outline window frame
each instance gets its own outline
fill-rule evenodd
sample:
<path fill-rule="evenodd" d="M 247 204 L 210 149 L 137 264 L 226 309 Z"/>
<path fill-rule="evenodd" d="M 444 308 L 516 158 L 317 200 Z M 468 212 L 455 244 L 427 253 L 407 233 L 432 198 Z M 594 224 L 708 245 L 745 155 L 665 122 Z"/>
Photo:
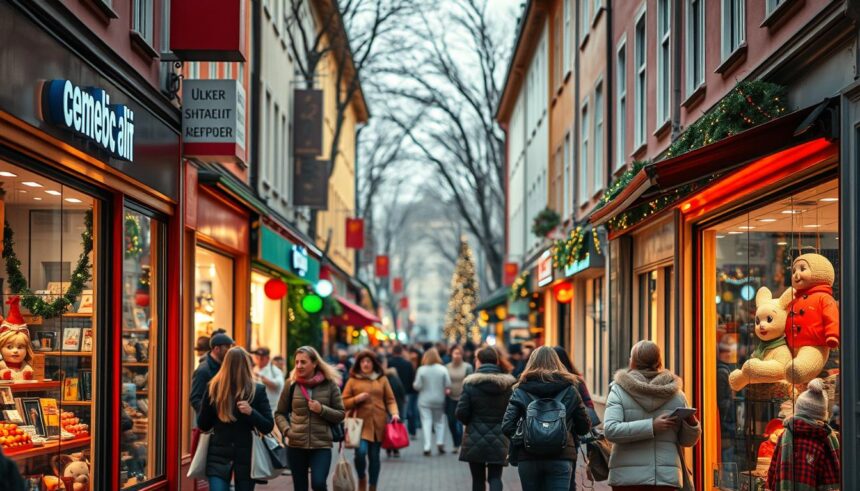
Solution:
<path fill-rule="evenodd" d="M 588 155 L 589 134 L 590 128 L 588 123 L 590 99 L 587 95 L 580 106 L 580 152 L 579 167 L 577 192 L 578 196 L 578 202 L 580 206 L 586 205 L 590 199 L 588 175 L 589 168 Z"/>
<path fill-rule="evenodd" d="M 686 98 L 690 97 L 705 84 L 705 64 L 704 33 L 705 29 L 704 0 L 687 0 L 685 5 L 686 7 L 685 24 L 686 82 Z M 693 36 L 694 25 L 698 25 L 698 35 Z M 694 3 L 698 8 L 697 14 L 691 10 Z M 700 74 L 696 72 L 700 70 Z"/>
<path fill-rule="evenodd" d="M 658 128 L 669 121 L 671 110 L 671 93 L 672 87 L 671 76 L 672 54 L 671 44 L 672 18 L 672 2 L 668 0 L 657 0 L 657 39 L 660 43 L 657 47 L 657 85 L 656 124 Z"/>
<path fill-rule="evenodd" d="M 574 0 L 563 0 L 563 55 L 562 53 L 563 61 L 563 73 L 562 78 L 564 79 L 571 70 L 571 38 L 570 34 L 571 22 L 571 9 L 570 2 Z"/>
<path fill-rule="evenodd" d="M 131 11 L 131 30 L 139 36 L 141 40 L 148 44 L 151 48 L 154 46 L 154 0 L 132 0 Z"/>
<path fill-rule="evenodd" d="M 627 89 L 627 76 L 628 70 L 627 64 L 628 58 L 626 33 L 619 41 L 616 50 L 615 65 L 616 63 L 616 86 L 615 97 L 616 101 L 615 108 L 616 132 L 615 139 L 617 160 L 615 164 L 615 170 L 625 166 L 627 154 L 626 149 L 628 104 Z"/>
<path fill-rule="evenodd" d="M 721 0 L 721 60 L 725 61 L 737 50 L 745 44 L 746 12 L 744 0 Z"/>
<path fill-rule="evenodd" d="M 583 44 L 587 39 L 590 32 L 591 22 L 591 17 L 589 14 L 590 6 L 591 2 L 588 0 L 582 0 L 579 2 L 580 6 L 580 43 Z"/>
<path fill-rule="evenodd" d="M 634 107 L 634 152 L 647 143 L 647 80 L 648 76 L 647 69 L 647 52 L 648 48 L 647 23 L 647 12 L 646 5 L 644 4 L 634 20 L 634 70 L 635 74 L 634 93 L 635 102 Z M 641 61 L 639 58 L 641 53 Z"/>
<path fill-rule="evenodd" d="M 572 166 L 573 156 L 571 146 L 571 133 L 569 129 L 564 138 L 563 149 L 563 162 L 564 168 L 563 189 L 563 198 L 564 202 L 563 211 L 564 217 L 570 217 L 573 213 L 573 171 Z"/>
<path fill-rule="evenodd" d="M 604 113 L 604 86 L 602 77 L 597 80 L 594 91 L 594 107 L 592 111 L 594 120 L 593 129 L 594 134 L 593 143 L 593 165 L 594 173 L 592 177 L 592 195 L 600 192 L 605 186 L 604 180 L 605 168 L 604 159 L 605 131 L 604 124 L 605 120 Z"/>

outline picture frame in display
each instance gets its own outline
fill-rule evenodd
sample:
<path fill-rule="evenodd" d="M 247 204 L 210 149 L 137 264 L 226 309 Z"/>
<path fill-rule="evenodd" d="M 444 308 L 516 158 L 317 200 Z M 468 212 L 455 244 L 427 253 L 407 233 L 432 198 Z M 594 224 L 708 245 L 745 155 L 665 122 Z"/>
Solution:
<path fill-rule="evenodd" d="M 82 329 L 81 341 L 80 352 L 93 352 L 94 336 L 93 328 L 89 327 Z"/>
<path fill-rule="evenodd" d="M 80 301 L 78 306 L 76 312 L 82 314 L 93 314 L 93 290 L 89 289 L 87 290 L 83 290 L 80 297 Z"/>
<path fill-rule="evenodd" d="M 5 421 L 16 424 L 21 425 L 25 423 L 25 422 L 18 410 L 14 409 L 9 410 L 3 410 L 3 414 Z"/>
<path fill-rule="evenodd" d="M 78 327 L 67 327 L 63 329 L 63 334 L 61 348 L 64 351 L 80 351 L 82 335 L 82 328 Z"/>
<path fill-rule="evenodd" d="M 10 386 L 2 386 L 0 389 L 0 402 L 5 406 L 15 406 L 15 400 Z"/>
<path fill-rule="evenodd" d="M 135 327 L 137 329 L 148 329 L 149 327 L 148 316 L 145 309 L 137 307 L 132 309 Z"/>
<path fill-rule="evenodd" d="M 39 331 L 36 333 L 37 343 L 37 351 L 53 351 L 57 349 L 57 332 L 53 331 Z"/>
<path fill-rule="evenodd" d="M 46 432 L 45 418 L 39 398 L 25 398 L 21 400 L 24 408 L 24 414 L 23 416 L 27 424 L 33 426 L 38 436 L 48 436 Z"/>
<path fill-rule="evenodd" d="M 60 412 L 57 399 L 51 398 L 40 398 L 39 400 L 42 411 L 45 430 L 48 436 L 60 436 Z"/>

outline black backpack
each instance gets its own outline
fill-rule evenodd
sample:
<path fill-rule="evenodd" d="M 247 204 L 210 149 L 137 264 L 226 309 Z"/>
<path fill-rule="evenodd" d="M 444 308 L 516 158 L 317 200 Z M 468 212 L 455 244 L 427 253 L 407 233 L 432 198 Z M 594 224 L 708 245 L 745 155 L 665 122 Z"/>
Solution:
<path fill-rule="evenodd" d="M 527 407 L 522 430 L 524 448 L 528 453 L 539 456 L 556 456 L 562 453 L 567 445 L 568 432 L 566 417 L 566 408 L 562 401 L 566 391 L 563 390 L 553 398 L 536 399 L 530 394 L 526 393 L 531 400 Z"/>

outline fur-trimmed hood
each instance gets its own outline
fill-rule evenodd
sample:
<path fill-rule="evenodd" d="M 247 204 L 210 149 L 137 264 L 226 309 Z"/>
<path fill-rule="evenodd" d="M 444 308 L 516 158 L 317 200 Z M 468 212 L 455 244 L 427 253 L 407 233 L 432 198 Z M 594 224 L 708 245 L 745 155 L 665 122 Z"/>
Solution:
<path fill-rule="evenodd" d="M 467 376 L 464 380 L 464 386 L 470 385 L 485 391 L 492 392 L 503 392 L 509 390 L 517 380 L 511 375 L 503 372 L 495 365 L 488 364 L 482 366 L 474 373 Z"/>
<path fill-rule="evenodd" d="M 681 379 L 668 370 L 664 370 L 660 372 L 650 380 L 640 371 L 627 369 L 622 369 L 615 372 L 614 382 L 619 386 L 642 407 L 649 412 L 659 408 L 681 391 L 683 384 Z"/>

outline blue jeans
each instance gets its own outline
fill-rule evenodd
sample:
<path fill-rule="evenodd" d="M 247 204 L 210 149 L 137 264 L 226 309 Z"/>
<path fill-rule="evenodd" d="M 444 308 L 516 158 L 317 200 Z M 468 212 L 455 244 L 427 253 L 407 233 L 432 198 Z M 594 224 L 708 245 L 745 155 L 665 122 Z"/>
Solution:
<path fill-rule="evenodd" d="M 330 448 L 318 449 L 304 449 L 288 447 L 288 458 L 289 464 L 292 474 L 294 490 L 299 491 L 307 491 L 309 486 L 308 475 L 309 470 L 311 475 L 310 482 L 311 489 L 314 491 L 326 491 L 328 487 L 326 483 L 330 468 L 332 456 L 332 452 Z"/>
<path fill-rule="evenodd" d="M 571 478 L 573 469 L 573 461 L 567 460 L 527 460 L 518 462 L 518 469 L 523 491 L 569 491 Z"/>
<path fill-rule="evenodd" d="M 407 429 L 409 434 L 414 437 L 416 435 L 417 429 L 421 427 L 417 403 L 418 395 L 417 393 L 409 393 L 407 396 Z"/>
<path fill-rule="evenodd" d="M 212 476 L 208 476 L 209 491 L 231 491 L 230 482 L 219 477 Z M 252 480 L 245 480 L 235 479 L 235 491 L 253 491 L 256 483 Z"/>
<path fill-rule="evenodd" d="M 449 429 L 451 433 L 454 447 L 461 447 L 463 432 L 463 427 L 455 415 L 456 408 L 459 402 L 446 396 L 446 413 Z"/>
<path fill-rule="evenodd" d="M 381 442 L 372 442 L 368 440 L 362 439 L 359 447 L 355 449 L 355 456 L 354 460 L 357 474 L 359 479 L 365 478 L 365 472 L 367 465 L 369 459 L 369 479 L 370 485 L 375 486 L 377 485 L 381 468 L 380 457 Z"/>

